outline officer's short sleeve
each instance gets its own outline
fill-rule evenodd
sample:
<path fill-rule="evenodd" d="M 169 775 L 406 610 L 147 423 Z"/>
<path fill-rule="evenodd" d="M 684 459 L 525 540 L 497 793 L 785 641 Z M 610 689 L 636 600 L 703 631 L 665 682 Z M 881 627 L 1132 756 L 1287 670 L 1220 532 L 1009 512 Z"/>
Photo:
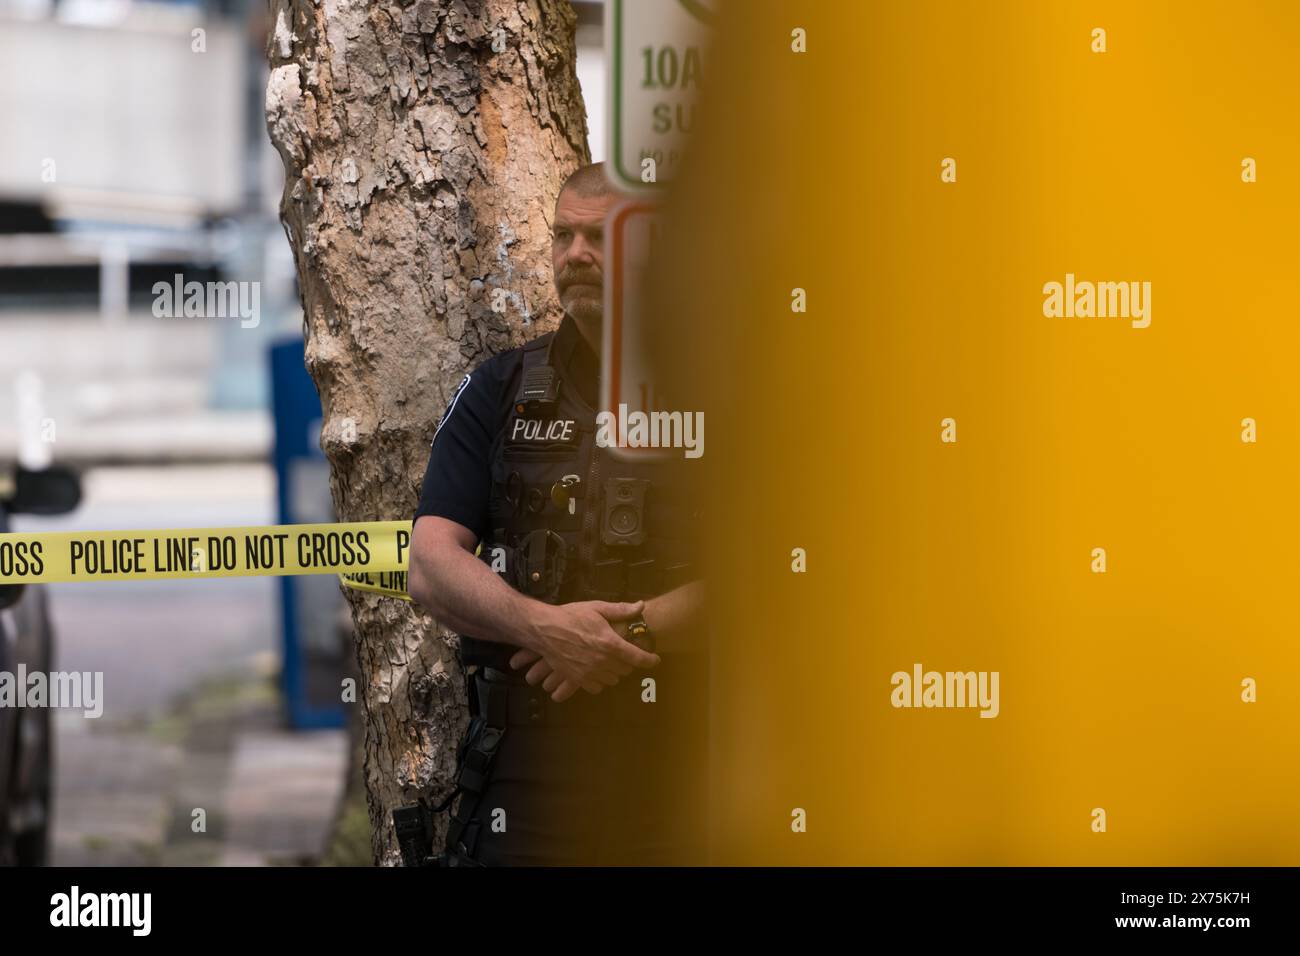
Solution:
<path fill-rule="evenodd" d="M 502 413 L 502 395 L 507 382 L 505 356 L 499 356 L 482 364 L 461 381 L 436 429 L 415 519 L 428 514 L 442 517 L 469 528 L 481 539 L 487 532 L 492 447 Z"/>

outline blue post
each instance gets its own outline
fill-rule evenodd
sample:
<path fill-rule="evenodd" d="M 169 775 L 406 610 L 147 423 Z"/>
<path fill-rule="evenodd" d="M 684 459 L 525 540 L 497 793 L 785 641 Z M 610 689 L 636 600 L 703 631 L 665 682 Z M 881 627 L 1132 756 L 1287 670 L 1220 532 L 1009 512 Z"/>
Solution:
<path fill-rule="evenodd" d="M 351 643 L 339 647 L 337 623 L 344 602 L 335 575 L 280 576 L 280 588 L 283 646 L 282 688 L 290 725 L 296 729 L 337 728 L 345 725 L 340 684 L 345 672 L 341 653 L 351 653 Z M 302 339 L 297 338 L 274 345 L 269 349 L 274 420 L 274 463 L 277 479 L 278 521 L 283 524 L 330 522 L 335 520 L 328 484 L 328 464 L 318 446 L 322 411 L 315 386 L 305 369 Z"/>

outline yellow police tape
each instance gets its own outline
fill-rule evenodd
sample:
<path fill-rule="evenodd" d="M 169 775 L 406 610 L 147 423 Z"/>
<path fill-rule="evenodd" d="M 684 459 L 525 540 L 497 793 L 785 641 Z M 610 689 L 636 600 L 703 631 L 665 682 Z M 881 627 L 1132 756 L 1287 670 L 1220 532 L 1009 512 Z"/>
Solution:
<path fill-rule="evenodd" d="M 405 574 L 410 544 L 411 522 L 395 521 L 194 529 L 0 534 L 0 584 L 318 574 L 337 573 L 348 587 L 405 597 Z"/>
<path fill-rule="evenodd" d="M 349 588 L 410 601 L 411 597 L 407 591 L 407 576 L 404 572 L 381 572 L 377 574 L 364 573 L 360 574 L 339 574 L 340 582 Z"/>

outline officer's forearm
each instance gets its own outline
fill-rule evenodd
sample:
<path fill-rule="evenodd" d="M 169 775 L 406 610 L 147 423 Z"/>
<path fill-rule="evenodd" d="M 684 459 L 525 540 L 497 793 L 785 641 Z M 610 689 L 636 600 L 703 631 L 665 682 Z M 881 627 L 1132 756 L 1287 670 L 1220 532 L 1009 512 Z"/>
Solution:
<path fill-rule="evenodd" d="M 692 625 L 698 622 L 703 598 L 703 583 L 697 580 L 648 600 L 642 614 L 655 639 L 655 646 L 658 651 L 672 653 L 699 649 L 698 642 L 691 638 Z"/>
<path fill-rule="evenodd" d="M 534 622 L 547 606 L 512 589 L 494 571 L 468 551 L 454 547 L 412 552 L 411 597 L 447 628 L 479 639 L 512 644 L 533 649 L 536 642 Z"/>

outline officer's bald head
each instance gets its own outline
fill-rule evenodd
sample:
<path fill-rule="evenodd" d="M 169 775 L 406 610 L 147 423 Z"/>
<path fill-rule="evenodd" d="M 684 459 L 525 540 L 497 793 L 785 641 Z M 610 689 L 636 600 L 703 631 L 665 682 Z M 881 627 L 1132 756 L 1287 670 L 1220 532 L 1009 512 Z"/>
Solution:
<path fill-rule="evenodd" d="M 578 167 L 567 178 L 561 188 L 560 196 L 567 192 L 580 197 L 589 198 L 611 196 L 615 194 L 615 190 L 605 171 L 605 164 L 601 162 Z"/>

